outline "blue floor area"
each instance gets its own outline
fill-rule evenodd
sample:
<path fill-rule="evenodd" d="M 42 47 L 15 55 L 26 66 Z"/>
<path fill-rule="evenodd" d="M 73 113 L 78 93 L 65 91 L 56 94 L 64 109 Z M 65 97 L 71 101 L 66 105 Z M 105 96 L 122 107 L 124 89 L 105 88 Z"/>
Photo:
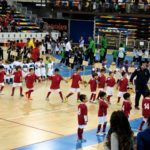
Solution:
<path fill-rule="evenodd" d="M 72 75 L 75 71 L 75 67 L 74 69 L 70 69 L 64 65 L 58 64 L 59 63 L 55 64 L 54 68 L 59 68 L 60 70 L 60 74 L 64 77 L 68 77 Z M 90 75 L 91 74 L 92 66 L 89 66 L 85 67 L 83 72 L 81 72 L 81 75 Z M 107 67 L 109 67 L 113 61 L 112 55 L 108 54 L 106 58 L 107 60 Z M 129 62 L 129 65 L 132 60 L 132 57 L 128 56 L 126 56 L 126 60 L 130 61 Z M 61 56 L 59 55 L 55 55 L 54 57 L 59 60 L 61 60 Z"/>
<path fill-rule="evenodd" d="M 105 138 L 105 136 L 96 136 L 96 129 L 92 129 L 94 130 L 85 131 L 84 136 L 84 137 L 87 141 L 85 143 L 81 144 L 77 144 L 77 136 L 76 134 L 65 136 L 51 140 L 40 143 L 35 144 L 20 148 L 16 149 L 19 150 L 73 150 L 97 144 L 103 142 Z M 136 132 L 137 132 L 137 130 L 141 121 L 142 121 L 142 118 L 138 118 L 140 119 L 137 119 L 130 121 L 130 125 L 131 125 L 133 131 Z"/>

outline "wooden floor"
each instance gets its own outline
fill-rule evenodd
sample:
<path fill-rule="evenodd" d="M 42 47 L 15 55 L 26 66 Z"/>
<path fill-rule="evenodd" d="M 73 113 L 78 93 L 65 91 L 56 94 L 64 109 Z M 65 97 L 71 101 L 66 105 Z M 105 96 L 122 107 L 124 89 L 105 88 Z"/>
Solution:
<path fill-rule="evenodd" d="M 62 104 L 58 94 L 54 93 L 51 95 L 50 102 L 45 101 L 45 98 L 50 85 L 50 81 L 46 81 L 44 82 L 35 84 L 35 90 L 33 94 L 32 93 L 33 101 L 29 102 L 24 98 L 19 98 L 19 89 L 16 89 L 14 98 L 10 96 L 11 92 L 11 85 L 6 85 L 4 89 L 4 95 L 0 95 L 0 150 L 9 150 L 39 142 L 56 138 L 66 135 L 68 135 L 76 133 L 77 127 L 77 112 L 76 95 L 74 95 L 70 98 L 70 102 L 67 104 Z M 85 130 L 94 129 L 97 127 L 97 121 L 98 123 L 97 115 L 98 105 L 94 104 L 88 104 L 89 112 L 89 122 Z M 121 105 L 118 106 L 116 103 L 116 96 L 114 96 L 112 100 L 112 104 L 107 112 L 109 112 L 108 119 L 112 111 L 116 110 L 121 109 Z M 63 94 L 66 95 L 69 90 L 70 83 L 62 82 L 61 87 L 63 90 Z M 102 150 L 103 144 L 95 145 L 88 147 L 82 149 L 84 150 Z M 141 111 L 137 111 L 133 109 L 131 113 L 131 119 L 141 117 Z M 90 97 L 89 87 L 85 88 L 82 84 L 81 87 L 81 92 L 86 94 Z M 88 81 L 89 77 L 84 77 L 84 79 Z M 134 94 L 132 94 L 132 99 L 134 102 Z M 24 92 L 26 89 L 24 86 Z M 114 94 L 117 95 L 117 92 Z"/>

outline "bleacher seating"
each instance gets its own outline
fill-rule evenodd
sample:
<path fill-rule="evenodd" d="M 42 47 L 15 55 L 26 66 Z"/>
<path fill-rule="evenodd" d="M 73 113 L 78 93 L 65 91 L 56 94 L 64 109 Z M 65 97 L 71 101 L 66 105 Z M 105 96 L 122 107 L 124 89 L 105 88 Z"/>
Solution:
<path fill-rule="evenodd" d="M 0 3 L 0 20 L 1 32 L 21 32 L 32 33 L 39 32 L 41 31 L 39 26 L 35 23 L 31 21 L 31 19 L 20 12 L 16 11 L 16 9 L 12 8 L 15 6 L 8 6 L 5 12 L 4 10 L 3 12 L 2 7 Z"/>

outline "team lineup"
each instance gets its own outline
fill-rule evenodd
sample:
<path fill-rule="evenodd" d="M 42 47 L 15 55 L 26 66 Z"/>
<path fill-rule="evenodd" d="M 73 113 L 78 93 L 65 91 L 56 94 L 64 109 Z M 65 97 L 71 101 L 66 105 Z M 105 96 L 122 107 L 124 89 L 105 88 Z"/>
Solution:
<path fill-rule="evenodd" d="M 89 81 L 86 81 L 80 74 L 83 68 L 77 68 L 75 73 L 72 74 L 69 78 L 65 78 L 60 75 L 58 68 L 54 68 L 54 62 L 48 57 L 46 57 L 46 62 L 41 58 L 36 62 L 29 61 L 28 64 L 25 60 L 24 63 L 19 61 L 15 61 L 11 64 L 3 63 L 3 61 L 0 62 L 0 87 L 0 93 L 2 97 L 5 83 L 9 84 L 12 83 L 12 89 L 11 96 L 14 96 L 16 87 L 20 87 L 20 96 L 25 97 L 27 101 L 32 101 L 31 93 L 34 92 L 34 86 L 35 82 L 45 82 L 47 79 L 51 81 L 50 87 L 46 96 L 45 100 L 50 102 L 50 95 L 54 92 L 59 92 L 60 98 L 63 103 L 67 103 L 69 101 L 69 97 L 76 93 L 77 93 L 77 97 L 76 101 L 80 103 L 78 107 L 78 132 L 77 130 L 78 138 L 78 142 L 85 142 L 83 136 L 83 132 L 85 127 L 88 122 L 88 109 L 86 104 L 89 100 L 90 103 L 99 105 L 98 116 L 97 136 L 106 134 L 107 120 L 107 110 L 111 104 L 111 99 L 113 96 L 115 88 L 117 89 L 118 93 L 116 103 L 116 105 L 120 105 L 120 109 L 124 112 L 126 117 L 129 118 L 130 116 L 130 112 L 133 106 L 131 98 L 132 91 L 130 85 L 132 88 L 134 83 L 135 69 L 132 65 L 126 72 L 126 69 L 122 68 L 116 71 L 117 70 L 110 69 L 108 74 L 107 72 L 107 68 L 103 67 L 101 69 L 94 66 L 91 72 L 91 76 Z M 139 127 L 139 131 L 141 131 L 150 113 L 150 93 L 148 89 L 144 94 L 144 97 L 142 103 L 142 110 L 143 120 Z M 63 94 L 63 90 L 61 90 L 60 85 L 63 79 L 67 84 L 71 79 L 71 85 L 69 93 L 65 97 Z M 85 89 L 89 84 L 91 95 L 88 101 L 88 98 L 88 97 L 80 92 L 80 84 L 83 84 Z M 27 91 L 23 93 L 23 82 L 25 81 Z M 147 64 L 143 63 L 142 67 L 146 69 L 146 65 Z M 98 90 L 98 95 L 96 94 Z"/>

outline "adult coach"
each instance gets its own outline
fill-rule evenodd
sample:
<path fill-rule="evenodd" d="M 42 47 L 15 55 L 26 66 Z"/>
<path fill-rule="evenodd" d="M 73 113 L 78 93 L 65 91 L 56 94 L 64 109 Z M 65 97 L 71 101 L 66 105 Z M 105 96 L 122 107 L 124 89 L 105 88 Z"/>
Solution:
<path fill-rule="evenodd" d="M 150 148 L 150 116 L 147 121 L 148 128 L 143 131 L 144 132 L 139 132 L 137 136 L 137 150 L 149 150 Z"/>
<path fill-rule="evenodd" d="M 135 109 L 139 110 L 139 101 L 142 94 L 143 96 L 148 89 L 148 84 L 147 86 L 150 77 L 150 73 L 146 66 L 146 63 L 144 62 L 142 62 L 140 67 L 139 68 L 135 70 L 131 76 L 130 81 L 131 82 L 133 83 L 133 80 L 136 76 L 135 83 L 135 89 L 136 93 L 135 98 Z"/>

